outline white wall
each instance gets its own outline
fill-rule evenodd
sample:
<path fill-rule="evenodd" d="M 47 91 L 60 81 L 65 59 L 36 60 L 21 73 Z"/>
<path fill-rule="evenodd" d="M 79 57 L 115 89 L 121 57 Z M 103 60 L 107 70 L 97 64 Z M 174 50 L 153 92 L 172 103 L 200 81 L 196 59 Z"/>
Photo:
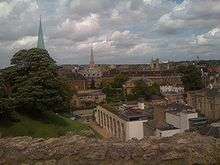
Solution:
<path fill-rule="evenodd" d="M 126 140 L 128 140 L 133 138 L 142 139 L 144 136 L 144 130 L 143 123 L 146 122 L 147 122 L 147 120 L 145 121 L 138 121 L 126 122 Z"/>
<path fill-rule="evenodd" d="M 167 123 L 172 125 L 177 128 L 180 128 L 181 126 L 180 116 L 173 114 L 167 112 L 166 115 L 166 121 Z"/>
<path fill-rule="evenodd" d="M 191 114 L 183 113 L 181 111 L 180 115 L 181 121 L 181 129 L 183 133 L 184 131 L 189 129 L 189 119 L 196 118 L 198 118 L 198 113 L 189 113 Z"/>
<path fill-rule="evenodd" d="M 164 131 L 162 130 L 156 129 L 155 134 L 155 136 L 160 137 L 169 137 L 181 132 L 181 130 L 179 129 L 165 130 Z"/>
<path fill-rule="evenodd" d="M 198 113 L 188 113 L 180 112 L 182 113 L 172 114 L 167 112 L 166 115 L 166 121 L 167 123 L 172 125 L 176 127 L 176 128 L 180 128 L 182 133 L 183 131 L 184 133 L 184 131 L 189 129 L 189 119 L 193 118 L 197 118 L 198 117 Z"/>

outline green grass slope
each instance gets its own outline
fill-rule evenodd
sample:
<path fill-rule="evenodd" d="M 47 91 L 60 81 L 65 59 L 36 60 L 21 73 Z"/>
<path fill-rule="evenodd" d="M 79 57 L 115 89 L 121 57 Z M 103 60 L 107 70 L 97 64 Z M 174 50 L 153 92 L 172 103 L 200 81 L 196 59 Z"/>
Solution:
<path fill-rule="evenodd" d="M 64 135 L 68 132 L 75 134 L 86 136 L 97 136 L 93 132 L 88 126 L 77 121 L 72 121 L 72 120 L 53 113 L 48 113 L 46 119 L 42 120 L 38 120 L 28 117 L 29 116 L 19 115 L 19 117 L 20 121 L 18 122 L 8 123 L 10 122 L 4 123 L 0 123 L 0 133 L 2 137 L 27 136 L 38 137 L 44 138 L 53 137 L 58 137 Z"/>

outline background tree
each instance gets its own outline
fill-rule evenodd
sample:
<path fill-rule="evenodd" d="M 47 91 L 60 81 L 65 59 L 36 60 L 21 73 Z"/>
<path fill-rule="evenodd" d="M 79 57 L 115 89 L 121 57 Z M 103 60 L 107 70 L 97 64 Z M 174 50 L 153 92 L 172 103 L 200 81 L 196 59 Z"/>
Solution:
<path fill-rule="evenodd" d="M 134 94 L 128 96 L 129 101 L 130 100 L 134 100 L 139 98 L 142 97 L 146 99 L 150 99 L 151 97 L 155 95 L 160 96 L 161 96 L 160 90 L 160 86 L 158 84 L 154 83 L 152 85 L 148 85 L 142 80 L 138 80 L 137 82 L 136 80 L 135 87 L 132 93 Z"/>
<path fill-rule="evenodd" d="M 123 74 L 119 74 L 115 76 L 114 81 L 112 85 L 113 88 L 122 88 L 123 84 L 128 80 L 128 76 Z"/>
<path fill-rule="evenodd" d="M 199 67 L 195 65 L 190 65 L 188 66 L 180 66 L 178 69 L 179 72 L 183 74 L 182 80 L 185 88 L 187 90 L 198 90 L 203 88 L 204 86 L 202 79 L 201 71 Z"/>

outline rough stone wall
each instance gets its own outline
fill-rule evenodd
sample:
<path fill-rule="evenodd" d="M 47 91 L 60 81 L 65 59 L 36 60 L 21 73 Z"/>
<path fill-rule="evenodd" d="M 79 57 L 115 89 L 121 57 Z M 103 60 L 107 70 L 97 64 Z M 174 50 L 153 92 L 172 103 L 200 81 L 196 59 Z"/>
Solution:
<path fill-rule="evenodd" d="M 0 140 L 0 164 L 19 165 L 21 164 L 26 165 L 30 164 L 39 165 L 72 165 L 76 164 L 89 165 L 103 165 L 114 164 L 119 165 L 150 164 L 181 165 L 196 164 L 220 164 L 220 140 L 210 137 L 203 136 L 193 133 L 184 133 L 186 134 L 181 134 L 168 138 L 161 138 L 163 139 L 152 137 L 146 138 L 142 140 L 136 140 L 134 139 L 127 142 L 123 142 L 112 140 L 107 141 L 82 137 L 75 135 L 68 135 L 58 138 L 43 139 L 27 137 L 4 138 Z"/>

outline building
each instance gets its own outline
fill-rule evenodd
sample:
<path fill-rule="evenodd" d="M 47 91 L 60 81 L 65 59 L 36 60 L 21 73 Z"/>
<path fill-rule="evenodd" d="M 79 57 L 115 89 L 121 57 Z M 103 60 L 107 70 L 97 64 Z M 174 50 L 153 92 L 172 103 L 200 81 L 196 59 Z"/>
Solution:
<path fill-rule="evenodd" d="M 184 87 L 182 86 L 177 86 L 167 85 L 163 85 L 165 86 L 160 86 L 160 90 L 162 94 L 169 93 L 169 92 L 173 92 L 183 94 L 184 92 Z"/>
<path fill-rule="evenodd" d="M 167 99 L 168 103 L 168 104 L 176 102 L 182 102 L 183 104 L 184 100 L 184 87 L 180 86 L 174 86 L 167 85 L 163 86 L 160 86 L 160 91 L 163 96 Z"/>
<path fill-rule="evenodd" d="M 160 63 L 158 57 L 156 60 L 152 59 L 150 65 L 150 69 L 153 71 L 159 71 L 160 69 Z"/>
<path fill-rule="evenodd" d="M 90 68 L 94 68 L 95 66 L 95 62 L 94 58 L 93 47 L 91 47 L 90 61 L 89 66 Z"/>
<path fill-rule="evenodd" d="M 76 110 L 71 113 L 74 115 L 74 117 L 83 121 L 89 122 L 94 120 L 94 109 L 87 109 L 83 110 Z"/>
<path fill-rule="evenodd" d="M 155 136 L 158 137 L 168 137 L 172 136 L 181 132 L 181 129 L 174 126 L 170 124 L 165 123 L 162 127 L 158 128 L 156 128 L 155 132 Z"/>
<path fill-rule="evenodd" d="M 101 68 L 95 65 L 94 55 L 93 48 L 91 48 L 90 60 L 89 64 L 90 65 L 86 67 L 81 70 L 79 70 L 79 73 L 83 76 L 84 76 L 87 81 L 88 86 L 91 88 L 97 88 L 101 85 L 99 80 L 99 79 L 103 77 L 102 71 Z"/>
<path fill-rule="evenodd" d="M 74 95 L 72 99 L 72 105 L 77 108 L 90 108 L 94 107 L 98 104 L 105 103 L 106 101 L 106 95 L 100 90 L 88 90 L 84 91 L 78 91 L 77 94 Z"/>
<path fill-rule="evenodd" d="M 37 48 L 41 49 L 45 49 L 44 37 L 43 32 L 42 24 L 41 19 L 41 15 L 40 17 L 40 21 L 39 26 L 38 37 Z"/>
<path fill-rule="evenodd" d="M 209 90 L 210 89 L 206 89 L 195 91 L 193 91 L 187 92 L 187 104 L 193 107 L 197 110 L 199 114 L 203 115 L 207 118 L 212 121 L 216 121 L 220 119 L 220 89 L 215 89 L 217 88 Z"/>
<path fill-rule="evenodd" d="M 139 106 L 134 105 L 130 106 L 129 105 L 115 106 L 106 105 L 98 106 L 96 110 L 95 116 L 97 124 L 108 131 L 112 136 L 120 139 L 125 141 L 133 138 L 142 139 L 144 136 L 144 123 L 148 121 L 148 115 L 143 108 L 144 108 L 143 103 L 140 103 Z"/>
<path fill-rule="evenodd" d="M 151 95 L 151 97 L 148 101 L 149 106 L 151 107 L 155 107 L 162 106 L 163 107 L 167 105 L 168 103 L 166 99 L 162 96 L 153 95 L 152 97 Z"/>
<path fill-rule="evenodd" d="M 198 114 L 195 109 L 187 105 L 180 103 L 173 103 L 169 105 L 168 106 L 166 110 L 166 123 L 167 123 L 174 126 L 175 127 L 180 129 L 180 132 L 183 132 L 190 129 L 190 121 L 188 120 L 198 118 Z"/>
<path fill-rule="evenodd" d="M 212 136 L 216 138 L 220 138 L 220 122 L 215 122 L 217 123 L 212 123 L 210 126 L 209 131 L 208 129 L 207 135 Z"/>
<path fill-rule="evenodd" d="M 169 137 L 181 132 L 180 129 L 170 124 L 166 123 L 166 110 L 164 106 L 155 106 L 153 109 L 153 118 L 146 123 L 145 124 L 145 128 L 144 126 L 145 132 L 145 136 L 149 136 L 164 137 Z"/>

